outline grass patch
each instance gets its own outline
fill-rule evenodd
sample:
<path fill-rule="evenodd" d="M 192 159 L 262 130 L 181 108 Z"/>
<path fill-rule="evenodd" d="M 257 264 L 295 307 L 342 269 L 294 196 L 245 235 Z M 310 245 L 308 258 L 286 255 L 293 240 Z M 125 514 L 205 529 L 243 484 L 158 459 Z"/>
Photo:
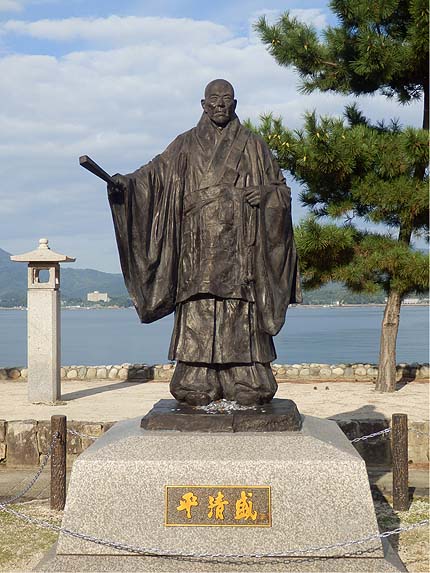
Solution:
<path fill-rule="evenodd" d="M 4 511 L 0 511 L 0 529 L 1 533 L 0 544 L 0 571 L 28 571 L 32 569 L 56 540 L 58 536 L 55 532 L 30 524 Z M 62 513 L 54 511 L 49 508 L 49 502 L 37 501 L 11 505 L 10 507 L 25 514 L 48 522 L 57 525 L 61 524 Z"/>
<path fill-rule="evenodd" d="M 45 553 L 59 537 L 56 533 L 26 522 L 1 510 L 0 512 L 0 572 L 22 572 L 29 571 L 36 566 Z M 389 538 L 391 544 L 395 547 L 410 573 L 426 573 L 430 570 L 429 557 L 429 527 L 421 527 L 409 532 L 405 532 Z M 407 512 L 397 512 L 392 509 L 392 498 L 378 496 L 374 501 L 376 513 L 380 530 L 385 531 L 417 523 L 429 517 L 429 498 L 416 498 Z M 57 525 L 61 524 L 62 512 L 57 512 L 50 509 L 48 501 L 36 501 L 13 505 L 11 507 L 25 514 L 48 522 Z"/>
<path fill-rule="evenodd" d="M 391 544 L 398 552 L 401 559 L 404 563 L 410 573 L 426 573 L 430 571 L 429 552 L 429 528 L 428 525 L 410 531 L 391 536 L 389 539 Z M 429 518 L 429 498 L 417 498 L 413 500 L 409 509 L 403 512 L 395 511 L 392 507 L 392 498 L 388 497 L 382 498 L 378 497 L 374 502 L 379 526 L 381 531 L 386 531 L 395 529 L 399 527 L 406 527 Z"/>

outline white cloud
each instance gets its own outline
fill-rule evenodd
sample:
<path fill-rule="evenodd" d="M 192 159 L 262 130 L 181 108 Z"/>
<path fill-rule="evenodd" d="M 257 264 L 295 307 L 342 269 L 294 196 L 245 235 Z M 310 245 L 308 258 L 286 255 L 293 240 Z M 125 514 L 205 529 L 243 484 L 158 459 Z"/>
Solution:
<path fill-rule="evenodd" d="M 321 9 L 290 9 L 290 16 L 297 18 L 300 21 L 306 24 L 311 25 L 318 29 L 326 28 L 327 24 L 327 20 L 326 15 Z"/>
<path fill-rule="evenodd" d="M 95 43 L 101 41 L 116 45 L 151 43 L 166 45 L 171 43 L 184 44 L 207 41 L 209 37 L 213 42 L 225 40 L 232 36 L 226 27 L 207 21 L 197 21 L 187 18 L 176 19 L 172 18 L 127 16 L 123 17 L 113 15 L 105 18 L 70 18 L 59 20 L 46 19 L 32 22 L 19 20 L 10 20 L 4 23 L 0 28 L 5 33 L 12 33 L 40 39 L 60 41 L 85 40 Z"/>
<path fill-rule="evenodd" d="M 23 10 L 23 6 L 21 2 L 14 0 L 0 0 L 0 12 L 19 12 Z"/>
<path fill-rule="evenodd" d="M 341 113 L 343 107 L 351 98 L 319 93 L 303 96 L 297 93 L 298 78 L 292 71 L 278 66 L 263 46 L 247 37 L 234 36 L 226 27 L 211 23 L 180 19 L 144 18 L 133 19 L 116 17 L 96 20 L 76 19 L 44 23 L 5 24 L 9 34 L 36 33 L 46 39 L 57 32 L 59 40 L 85 38 L 89 46 L 57 57 L 47 55 L 7 54 L 0 58 L 0 76 L 9 80 L 0 83 L 0 156 L 2 160 L 2 184 L 0 188 L 1 229 L 0 247 L 15 253 L 30 250 L 39 237 L 47 236 L 56 250 L 78 257 L 76 266 L 119 272 L 114 236 L 103 183 L 78 166 L 78 155 L 89 154 L 109 172 L 130 172 L 164 149 L 175 136 L 195 125 L 201 113 L 200 100 L 205 84 L 215 77 L 225 77 L 233 83 L 237 92 L 239 117 L 257 120 L 260 113 L 271 111 L 282 116 L 289 127 L 299 128 L 305 110 L 316 108 L 319 113 Z M 374 119 L 400 116 L 402 123 L 419 124 L 420 103 L 402 108 L 380 96 L 360 99 L 363 109 Z M 122 30 L 124 42 L 119 32 L 112 40 L 112 31 L 116 27 Z M 101 48 L 101 38 L 109 45 Z M 91 43 L 97 37 L 97 50 Z"/>

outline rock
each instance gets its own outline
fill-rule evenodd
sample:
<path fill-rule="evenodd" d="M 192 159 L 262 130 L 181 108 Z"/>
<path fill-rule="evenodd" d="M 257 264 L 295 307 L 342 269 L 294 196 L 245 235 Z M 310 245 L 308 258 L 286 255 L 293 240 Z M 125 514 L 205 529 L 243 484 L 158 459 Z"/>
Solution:
<path fill-rule="evenodd" d="M 344 370 L 342 367 L 336 367 L 334 368 L 333 368 L 332 372 L 335 377 L 339 377 L 343 376 L 345 371 Z"/>
<path fill-rule="evenodd" d="M 369 367 L 367 370 L 367 375 L 371 377 L 376 377 L 378 374 L 378 369 L 374 367 Z"/>
<path fill-rule="evenodd" d="M 302 368 L 299 373 L 299 377 L 309 377 L 310 373 L 310 369 L 308 368 Z"/>
<path fill-rule="evenodd" d="M 162 370 L 170 370 L 171 368 L 171 364 L 164 364 L 162 368 L 164 369 Z"/>
<path fill-rule="evenodd" d="M 106 379 L 107 377 L 107 369 L 105 368 L 98 368 L 97 371 L 97 379 Z"/>
<path fill-rule="evenodd" d="M 103 434 L 102 428 L 102 424 L 92 423 L 86 423 L 82 425 L 82 430 L 78 430 L 81 434 L 88 436 L 92 436 L 96 438 Z M 82 447 L 83 450 L 92 445 L 95 441 L 95 439 L 89 438 L 81 437 Z"/>
<path fill-rule="evenodd" d="M 74 434 L 67 432 L 67 456 L 71 456 L 79 454 L 82 452 L 82 447 L 81 438 Z M 68 429 L 71 429 L 77 432 L 81 433 L 81 428 L 82 424 L 78 422 L 74 422 L 68 425 Z"/>
<path fill-rule="evenodd" d="M 75 369 L 73 369 L 68 371 L 66 376 L 68 380 L 69 379 L 77 379 L 78 377 L 78 371 Z"/>
<path fill-rule="evenodd" d="M 319 366 L 315 367 L 314 368 L 311 364 L 310 371 L 310 376 L 315 377 L 319 377 L 320 373 L 320 369 Z"/>
<path fill-rule="evenodd" d="M 6 444 L 4 442 L 0 442 L 0 460 L 4 460 L 6 457 Z"/>
<path fill-rule="evenodd" d="M 300 369 L 291 367 L 286 370 L 286 375 L 289 377 L 298 377 L 299 375 L 299 370 Z"/>
<path fill-rule="evenodd" d="M 89 367 L 87 368 L 86 377 L 88 379 L 92 379 L 96 378 L 97 373 L 97 369 L 94 367 Z"/>
<path fill-rule="evenodd" d="M 122 380 L 124 380 L 128 379 L 129 374 L 129 370 L 126 368 L 121 368 L 118 373 L 118 377 Z"/>
<path fill-rule="evenodd" d="M 102 427 L 103 429 L 103 433 L 105 433 L 117 422 L 104 422 Z"/>
<path fill-rule="evenodd" d="M 7 424 L 6 420 L 0 420 L 0 442 L 4 442 L 6 437 L 6 432 Z"/>
<path fill-rule="evenodd" d="M 294 364 L 293 363 L 292 368 L 299 370 L 304 366 L 301 364 Z"/>
<path fill-rule="evenodd" d="M 8 379 L 8 375 L 7 374 L 6 369 L 2 368 L 1 370 L 0 368 L 0 380 L 6 380 Z"/>
<path fill-rule="evenodd" d="M 19 369 L 15 368 L 13 368 L 7 371 L 8 377 L 10 379 L 15 380 L 21 377 L 21 373 Z"/>
<path fill-rule="evenodd" d="M 10 421 L 7 425 L 7 435 L 6 439 L 7 447 L 7 458 L 9 466 L 35 465 L 39 465 L 39 453 L 37 441 L 37 422 L 32 419 L 27 421 Z"/>
<path fill-rule="evenodd" d="M 86 375 L 87 368 L 83 366 L 80 366 L 78 370 L 78 375 L 79 379 L 85 379 Z"/>
<path fill-rule="evenodd" d="M 21 378 L 26 379 L 27 379 L 28 373 L 28 369 L 26 368 L 22 368 L 21 371 Z"/>
<path fill-rule="evenodd" d="M 39 454 L 47 454 L 49 447 L 51 443 L 51 426 L 50 422 L 46 421 L 39 421 L 37 425 L 37 442 L 38 446 Z"/>
<path fill-rule="evenodd" d="M 61 379 L 62 379 L 66 378 L 66 370 L 63 366 L 60 371 L 60 375 Z"/>
<path fill-rule="evenodd" d="M 360 376 L 366 376 L 367 372 L 366 368 L 363 367 L 365 366 L 361 366 L 356 368 L 355 369 L 355 375 Z"/>
<path fill-rule="evenodd" d="M 350 365 L 349 367 L 346 367 L 344 371 L 344 376 L 348 378 L 352 378 L 353 376 L 353 369 Z"/>
<path fill-rule="evenodd" d="M 429 378 L 430 374 L 430 370 L 429 366 L 425 366 L 423 365 L 418 371 L 418 377 L 421 378 Z"/>
<path fill-rule="evenodd" d="M 112 367 L 109 372 L 108 377 L 110 379 L 116 379 L 118 374 L 118 370 L 116 368 Z"/>
<path fill-rule="evenodd" d="M 325 367 L 320 369 L 320 376 L 323 378 L 329 378 L 332 376 L 332 372 L 330 368 L 327 368 Z"/>
<path fill-rule="evenodd" d="M 279 368 L 277 374 L 281 376 L 286 374 L 286 369 L 284 367 L 280 367 L 282 368 Z"/>

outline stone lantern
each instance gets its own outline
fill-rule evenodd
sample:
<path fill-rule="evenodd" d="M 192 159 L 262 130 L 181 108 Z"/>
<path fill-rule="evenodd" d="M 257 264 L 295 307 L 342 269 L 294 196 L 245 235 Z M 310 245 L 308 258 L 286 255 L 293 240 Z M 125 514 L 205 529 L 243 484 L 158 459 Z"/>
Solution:
<path fill-rule="evenodd" d="M 25 254 L 11 256 L 11 261 L 28 262 L 28 314 L 27 318 L 28 326 L 27 334 L 28 346 L 28 400 L 33 403 L 55 403 L 61 399 L 61 358 L 60 297 L 60 262 L 74 262 L 76 259 L 52 251 L 48 245 L 48 239 L 40 239 L 38 248 Z"/>

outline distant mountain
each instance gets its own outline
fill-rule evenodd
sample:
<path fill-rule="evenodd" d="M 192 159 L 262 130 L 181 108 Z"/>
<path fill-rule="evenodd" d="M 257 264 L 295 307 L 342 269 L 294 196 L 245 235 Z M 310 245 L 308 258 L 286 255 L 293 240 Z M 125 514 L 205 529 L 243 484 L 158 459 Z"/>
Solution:
<path fill-rule="evenodd" d="M 91 269 L 78 269 L 61 266 L 61 291 L 63 299 L 86 299 L 87 293 L 95 290 L 108 293 L 110 297 L 124 297 L 128 296 L 123 279 L 122 274 L 107 273 Z M 25 304 L 27 288 L 27 265 L 23 263 L 17 263 L 10 260 L 10 253 L 0 248 L 0 305 L 16 301 L 16 304 Z"/>

